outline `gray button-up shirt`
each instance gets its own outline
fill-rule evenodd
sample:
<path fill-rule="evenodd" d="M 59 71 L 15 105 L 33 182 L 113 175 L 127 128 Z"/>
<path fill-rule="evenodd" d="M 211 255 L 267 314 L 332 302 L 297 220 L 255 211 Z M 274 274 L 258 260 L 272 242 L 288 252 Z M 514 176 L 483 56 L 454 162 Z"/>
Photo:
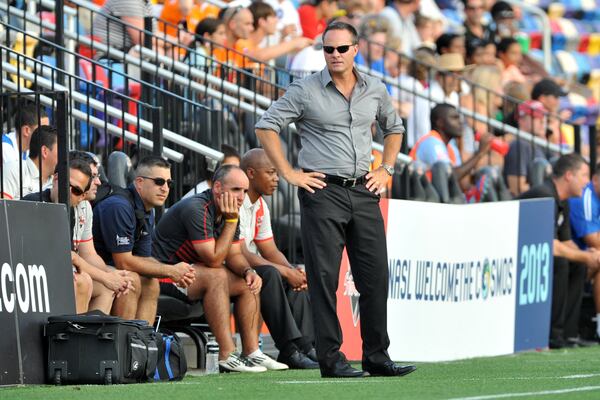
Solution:
<path fill-rule="evenodd" d="M 257 129 L 272 130 L 278 133 L 290 123 L 295 122 L 300 135 L 302 147 L 299 153 L 299 167 L 347 178 L 364 176 L 369 170 L 371 157 L 372 134 L 371 129 L 372 122 L 377 120 L 385 136 L 404 132 L 401 120 L 394 108 L 385 86 L 379 79 L 362 74 L 355 69 L 354 72 L 358 79 L 349 101 L 341 93 L 335 86 L 326 67 L 321 72 L 293 82 L 283 96 L 272 104 L 256 125 Z"/>

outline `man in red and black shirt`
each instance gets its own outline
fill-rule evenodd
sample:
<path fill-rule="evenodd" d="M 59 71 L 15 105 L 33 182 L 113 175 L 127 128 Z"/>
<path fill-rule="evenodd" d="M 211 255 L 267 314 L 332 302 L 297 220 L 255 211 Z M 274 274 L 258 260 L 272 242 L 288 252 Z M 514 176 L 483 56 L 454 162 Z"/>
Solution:
<path fill-rule="evenodd" d="M 288 369 L 287 365 L 278 363 L 262 353 L 258 346 L 258 325 L 260 309 L 259 293 L 262 286 L 262 280 L 250 266 L 241 251 L 239 232 L 239 210 L 248 187 L 248 178 L 238 166 L 224 165 L 215 172 L 212 189 L 179 201 L 162 218 L 153 233 L 152 255 L 158 259 L 169 264 L 180 262 L 192 263 L 197 277 L 189 287 L 183 288 L 167 282 L 161 283 L 161 292 L 191 303 L 202 299 L 207 321 L 219 344 L 219 363 L 221 370 L 244 372 L 262 372 L 268 369 Z M 229 314 L 230 296 L 235 304 L 235 314 L 242 340 L 242 355 L 234 354 L 235 346 L 231 338 Z"/>

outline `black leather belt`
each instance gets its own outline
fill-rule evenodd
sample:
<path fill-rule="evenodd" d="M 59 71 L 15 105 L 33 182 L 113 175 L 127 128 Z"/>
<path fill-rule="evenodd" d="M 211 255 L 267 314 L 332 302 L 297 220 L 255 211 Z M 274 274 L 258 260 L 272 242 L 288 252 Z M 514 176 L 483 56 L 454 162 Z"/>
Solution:
<path fill-rule="evenodd" d="M 358 185 L 362 185 L 367 182 L 366 175 L 361 177 L 353 178 L 345 178 L 337 176 L 325 174 L 325 179 L 323 180 L 327 183 L 332 183 L 344 187 L 354 187 Z"/>

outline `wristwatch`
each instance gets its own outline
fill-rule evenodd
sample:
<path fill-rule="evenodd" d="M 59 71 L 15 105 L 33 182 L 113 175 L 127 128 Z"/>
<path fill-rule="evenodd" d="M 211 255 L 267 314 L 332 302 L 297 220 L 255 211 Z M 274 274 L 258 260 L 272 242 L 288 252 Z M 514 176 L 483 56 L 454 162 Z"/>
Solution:
<path fill-rule="evenodd" d="M 383 164 L 380 166 L 391 176 L 393 175 L 395 171 L 394 167 L 389 165 Z"/>
<path fill-rule="evenodd" d="M 242 277 L 244 278 L 246 277 L 248 273 L 255 273 L 256 275 L 256 270 L 255 270 L 252 268 L 248 268 L 244 270 Z"/>

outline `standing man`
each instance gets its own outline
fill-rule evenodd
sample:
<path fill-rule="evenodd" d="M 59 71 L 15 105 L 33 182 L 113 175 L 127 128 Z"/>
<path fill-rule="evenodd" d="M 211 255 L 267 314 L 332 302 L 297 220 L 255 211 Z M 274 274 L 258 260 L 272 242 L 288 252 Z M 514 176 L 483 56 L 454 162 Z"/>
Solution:
<path fill-rule="evenodd" d="M 285 95 L 272 105 L 256 126 L 256 133 L 273 164 L 287 181 L 299 187 L 302 218 L 302 236 L 305 249 L 308 286 L 313 308 L 313 317 L 316 330 L 317 353 L 322 377 L 364 377 L 365 373 L 352 367 L 340 351 L 342 333 L 336 313 L 336 295 L 342 251 L 346 245 L 357 288 L 360 293 L 361 331 L 363 342 L 362 368 L 371 375 L 400 376 L 415 371 L 415 366 L 398 366 L 388 356 L 387 310 L 388 277 L 386 241 L 382 215 L 379 209 L 379 199 L 393 170 L 404 129 L 384 85 L 378 79 L 359 73 L 352 65 L 358 50 L 356 29 L 347 23 L 333 22 L 323 32 L 323 46 L 327 67 L 320 72 L 291 84 Z M 295 122 L 301 138 L 302 148 L 299 154 L 300 169 L 294 169 L 284 157 L 278 133 L 291 122 Z M 369 173 L 372 137 L 370 126 L 376 119 L 384 133 L 383 166 Z"/>

